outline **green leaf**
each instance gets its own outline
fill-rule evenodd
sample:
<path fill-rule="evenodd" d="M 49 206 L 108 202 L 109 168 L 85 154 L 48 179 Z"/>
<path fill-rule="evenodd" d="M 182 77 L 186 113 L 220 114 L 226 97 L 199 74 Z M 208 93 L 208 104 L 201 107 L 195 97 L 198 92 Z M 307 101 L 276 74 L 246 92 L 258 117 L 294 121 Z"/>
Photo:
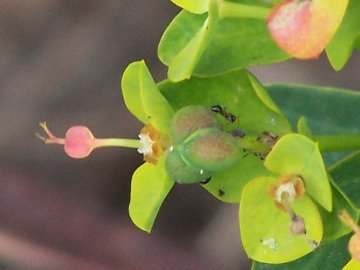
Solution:
<path fill-rule="evenodd" d="M 161 39 L 158 49 L 159 58 L 169 67 L 169 79 L 176 81 L 182 80 L 192 75 L 203 77 L 215 75 L 235 70 L 252 65 L 265 64 L 277 62 L 287 59 L 288 57 L 273 41 L 268 32 L 264 20 L 249 18 L 220 18 L 218 7 L 215 1 L 211 3 L 208 20 L 205 15 L 198 15 L 183 11 L 175 18 L 166 30 Z"/>
<path fill-rule="evenodd" d="M 231 203 L 239 202 L 241 197 L 242 191 L 245 185 L 250 181 L 258 177 L 264 176 L 274 175 L 263 167 L 263 161 L 256 157 L 252 155 L 247 155 L 246 156 L 244 152 L 244 157 L 237 162 L 234 166 L 224 171 L 213 174 L 210 182 L 203 187 L 210 192 L 214 196 L 220 200 Z"/>
<path fill-rule="evenodd" d="M 279 264 L 275 265 L 256 262 L 253 263 L 252 270 L 293 270 L 297 269 L 312 270 L 326 269 L 327 270 L 338 270 L 342 268 L 351 257 L 347 251 L 347 244 L 349 240 L 349 236 L 344 237 L 340 238 L 335 241 L 331 241 L 324 243 L 313 252 L 304 257 L 292 262 L 283 264 Z M 354 270 L 360 268 L 350 268 L 346 270 Z"/>
<path fill-rule="evenodd" d="M 230 132 L 235 129 L 239 128 L 249 135 L 259 135 L 265 130 L 281 135 L 291 132 L 291 129 L 287 120 L 282 113 L 278 111 L 273 102 L 268 101 L 264 103 L 264 97 L 260 97 L 259 93 L 265 91 L 264 89 L 260 90 L 258 84 L 256 89 L 254 88 L 251 75 L 244 70 L 228 73 L 221 76 L 212 77 L 204 79 L 195 77 L 178 83 L 174 83 L 168 80 L 161 82 L 158 86 L 162 93 L 174 109 L 176 111 L 183 107 L 190 105 L 201 105 L 209 108 L 209 111 L 213 105 L 220 105 L 238 118 L 232 124 L 219 114 L 219 120 L 223 125 L 223 129 Z"/>
<path fill-rule="evenodd" d="M 170 180 L 165 170 L 164 164 L 164 157 L 159 160 L 157 166 L 149 163 L 145 163 L 138 168 L 134 173 L 132 178 L 129 210 L 129 214 L 132 220 L 137 227 L 145 231 L 150 233 L 155 219 L 164 200 L 174 185 L 174 182 Z"/>
<path fill-rule="evenodd" d="M 342 69 L 350 57 L 355 45 L 355 42 L 360 32 L 360 1 L 356 0 L 350 0 L 345 15 L 341 24 L 335 35 L 331 41 L 328 45 L 326 49 L 326 53 L 332 66 L 336 70 Z"/>
<path fill-rule="evenodd" d="M 333 209 L 332 214 L 321 209 L 319 209 L 322 216 L 323 223 L 325 224 L 324 229 L 324 240 L 330 240 L 338 238 L 348 233 L 352 230 L 340 221 L 338 214 L 340 211 L 345 209 L 356 222 L 359 218 L 359 213 L 354 210 L 352 206 L 354 204 L 353 200 L 359 201 L 358 196 L 360 189 L 357 188 L 358 184 L 353 182 L 353 171 L 360 182 L 360 170 L 358 169 L 360 162 L 360 153 L 349 156 L 345 159 L 337 163 L 330 168 L 329 172 L 331 176 L 330 181 L 335 184 L 332 186 L 333 202 Z M 345 182 L 347 188 L 339 190 Z M 340 186 L 335 182 L 341 179 Z M 350 192 L 351 199 L 346 194 Z"/>
<path fill-rule="evenodd" d="M 313 197 L 316 201 L 328 211 L 330 212 L 332 208 L 332 198 L 331 189 L 326 170 L 319 150 L 317 144 L 306 137 L 298 134 L 288 134 L 279 139 L 272 150 L 266 158 L 264 164 L 267 169 L 282 176 L 293 175 L 300 175 L 304 182 L 306 194 L 308 194 Z"/>
<path fill-rule="evenodd" d="M 179 81 L 190 78 L 197 63 L 197 62 L 201 55 L 208 42 L 209 36 L 209 22 L 205 21 L 201 28 L 200 28 L 196 34 L 186 46 L 174 57 L 169 66 L 168 73 L 168 78 L 173 81 Z"/>
<path fill-rule="evenodd" d="M 334 184 L 347 199 L 356 210 L 360 212 L 360 195 L 359 197 L 360 189 L 360 151 L 352 155 L 347 157 L 338 163 L 334 165 L 331 169 L 332 180 Z"/>
<path fill-rule="evenodd" d="M 291 85 L 274 85 L 266 87 L 270 95 L 289 119 L 294 128 L 298 120 L 302 116 L 306 117 L 310 129 L 314 135 L 329 134 L 343 134 L 360 133 L 360 105 L 360 92 L 348 91 L 341 89 L 322 87 Z M 327 153 L 324 155 L 326 163 L 330 165 L 349 154 L 347 153 Z"/>
<path fill-rule="evenodd" d="M 312 133 L 308 125 L 306 118 L 303 116 L 301 117 L 300 117 L 297 123 L 297 127 L 298 133 L 305 136 L 309 138 L 312 138 Z"/>
<path fill-rule="evenodd" d="M 161 39 L 159 44 L 158 51 L 159 58 L 163 63 L 168 65 L 172 62 L 176 55 L 178 55 L 196 35 L 204 24 L 207 18 L 207 14 L 201 15 L 195 15 L 189 12 L 185 11 L 181 11 L 173 20 L 168 26 L 163 35 Z"/>
<path fill-rule="evenodd" d="M 209 0 L 170 0 L 174 3 L 180 7 L 189 11 L 193 13 L 197 13 L 200 14 L 205 12 L 208 10 Z"/>
<path fill-rule="evenodd" d="M 248 135 L 257 136 L 266 130 L 276 134 L 281 135 L 291 132 L 289 124 L 287 120 L 278 110 L 276 106 L 266 95 L 260 85 L 256 85 L 256 90 L 254 87 L 254 81 L 251 76 L 245 71 L 237 71 L 220 76 L 203 79 L 193 77 L 189 80 L 177 83 L 166 81 L 159 84 L 159 88 L 174 109 L 176 111 L 183 107 L 190 105 L 202 105 L 210 109 L 214 105 L 218 104 L 224 107 L 238 118 L 234 123 L 230 122 L 220 115 L 216 115 L 222 124 L 223 131 L 231 132 L 239 129 L 243 131 Z M 220 173 L 215 173 L 209 183 L 204 187 L 215 196 L 224 201 L 234 202 L 239 201 L 242 188 L 245 183 L 256 176 L 267 175 L 261 161 L 259 159 L 245 153 L 244 157 L 239 160 L 234 167 Z"/>
<path fill-rule="evenodd" d="M 320 212 L 324 226 L 324 232 L 323 239 L 324 241 L 333 240 L 345 235 L 352 230 L 342 222 L 340 220 L 338 217 L 338 214 L 340 211 L 345 209 L 353 218 L 354 220 L 358 220 L 359 215 L 351 206 L 344 196 L 334 187 L 332 187 L 333 211 L 330 213 L 324 210 L 323 208 L 319 207 Z"/>
<path fill-rule="evenodd" d="M 269 263 L 282 263 L 294 260 L 311 252 L 313 248 L 309 241 L 313 241 L 320 242 L 323 231 L 320 215 L 316 206 L 309 197 L 305 195 L 300 198 L 295 199 L 291 206 L 295 213 L 304 218 L 306 226 L 306 239 L 304 235 L 292 235 L 288 229 L 291 219 L 289 215 L 275 206 L 274 199 L 269 194 L 270 186 L 278 184 L 278 179 L 273 177 L 260 177 L 250 182 L 245 186 L 240 204 L 240 225 L 241 237 L 245 251 L 249 257 L 257 261 Z"/>
<path fill-rule="evenodd" d="M 173 114 L 173 110 L 167 101 L 159 91 L 151 75 L 144 62 L 144 61 L 132 62 L 126 69 L 123 75 L 121 85 L 125 103 L 131 113 L 132 113 L 141 121 L 146 124 L 151 122 L 157 130 L 169 135 L 170 123 Z"/>

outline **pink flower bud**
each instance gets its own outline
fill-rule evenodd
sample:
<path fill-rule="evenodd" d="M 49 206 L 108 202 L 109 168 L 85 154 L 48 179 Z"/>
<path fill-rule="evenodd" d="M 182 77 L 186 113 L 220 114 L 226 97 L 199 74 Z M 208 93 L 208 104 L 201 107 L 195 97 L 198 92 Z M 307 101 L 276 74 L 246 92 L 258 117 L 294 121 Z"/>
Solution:
<path fill-rule="evenodd" d="M 80 159 L 89 156 L 92 151 L 96 146 L 95 145 L 96 140 L 91 132 L 87 127 L 83 126 L 74 126 L 70 128 L 66 133 L 65 138 L 59 138 L 52 134 L 47 127 L 46 123 L 40 123 L 40 125 L 44 130 L 49 138 L 45 138 L 39 135 L 37 136 L 40 138 L 47 144 L 57 144 L 64 145 L 64 149 L 67 155 L 73 158 Z"/>
<path fill-rule="evenodd" d="M 91 132 L 87 127 L 81 126 L 72 126 L 66 133 L 64 148 L 65 151 L 70 157 L 75 158 L 84 158 L 88 156 L 92 151 L 94 149 L 93 145 L 94 141 L 94 138 Z"/>

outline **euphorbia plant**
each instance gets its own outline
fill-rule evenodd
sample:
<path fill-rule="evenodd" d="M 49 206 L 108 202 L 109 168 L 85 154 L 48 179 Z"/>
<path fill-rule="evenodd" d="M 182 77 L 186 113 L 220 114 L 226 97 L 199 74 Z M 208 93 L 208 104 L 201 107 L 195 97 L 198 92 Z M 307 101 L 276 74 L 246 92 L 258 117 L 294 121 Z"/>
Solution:
<path fill-rule="evenodd" d="M 41 124 L 48 138 L 40 137 L 47 143 L 64 144 L 66 154 L 75 158 L 85 158 L 97 147 L 116 146 L 137 148 L 144 157 L 144 163 L 134 173 L 132 178 L 129 214 L 136 226 L 150 233 L 160 207 L 175 184 L 200 184 L 215 197 L 223 202 L 240 203 L 239 222 L 244 249 L 249 257 L 254 260 L 253 269 L 358 269 L 358 229 L 356 222 L 359 216 L 360 153 L 359 114 L 360 95 L 354 92 L 327 88 L 283 85 L 263 86 L 246 68 L 251 65 L 270 64 L 294 57 L 305 59 L 317 57 L 325 49 L 331 63 L 336 70 L 344 66 L 352 50 L 359 47 L 358 39 L 360 27 L 359 15 L 360 7 L 358 0 L 290 0 L 286 1 L 210 0 L 172 0 L 183 9 L 172 21 L 161 38 L 158 50 L 159 59 L 168 67 L 168 79 L 156 84 L 144 61 L 132 62 L 122 75 L 121 88 L 126 106 L 145 126 L 139 133 L 139 139 L 97 139 L 85 126 L 75 126 L 69 129 L 64 139 L 54 136 L 45 124 Z M 347 235 L 352 230 L 356 233 L 348 245 L 353 257 L 346 251 Z"/>

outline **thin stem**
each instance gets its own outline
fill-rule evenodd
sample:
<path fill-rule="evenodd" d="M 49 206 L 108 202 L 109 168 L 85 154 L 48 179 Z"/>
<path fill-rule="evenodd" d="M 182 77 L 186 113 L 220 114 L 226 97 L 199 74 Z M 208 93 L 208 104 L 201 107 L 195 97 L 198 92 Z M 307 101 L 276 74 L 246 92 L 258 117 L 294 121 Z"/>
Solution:
<path fill-rule="evenodd" d="M 217 1 L 219 16 L 221 18 L 227 18 L 231 17 L 238 18 L 250 18 L 259 19 L 263 20 L 266 19 L 271 9 L 269 8 L 256 6 L 252 5 L 248 5 L 230 2 L 228 2 L 223 0 L 219 0 Z"/>
<path fill-rule="evenodd" d="M 348 135 L 327 135 L 313 136 L 313 139 L 319 143 L 319 148 L 321 152 L 341 151 L 352 150 L 360 150 L 360 134 L 350 134 Z"/>
<path fill-rule="evenodd" d="M 99 147 L 122 147 L 135 148 L 139 148 L 140 146 L 140 140 L 128 139 L 116 138 L 112 138 L 100 139 L 96 138 L 94 142 L 94 148 Z"/>

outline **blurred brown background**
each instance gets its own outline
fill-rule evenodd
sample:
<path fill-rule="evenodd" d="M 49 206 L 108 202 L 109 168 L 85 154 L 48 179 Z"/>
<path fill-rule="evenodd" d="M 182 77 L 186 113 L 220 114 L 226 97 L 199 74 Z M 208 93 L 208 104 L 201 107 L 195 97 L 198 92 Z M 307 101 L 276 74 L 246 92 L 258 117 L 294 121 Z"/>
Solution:
<path fill-rule="evenodd" d="M 241 249 L 238 230 L 237 205 L 224 205 L 218 202 L 198 186 L 176 186 L 162 208 L 151 235 L 141 232 L 133 226 L 127 214 L 131 174 L 142 161 L 142 157 L 133 150 L 123 149 L 98 149 L 86 160 L 72 160 L 65 155 L 60 147 L 45 145 L 33 135 L 41 130 L 38 126 L 39 121 L 47 121 L 49 128 L 61 137 L 71 125 L 78 124 L 87 125 L 97 137 L 136 137 L 141 125 L 124 107 L 119 86 L 121 74 L 129 62 L 144 58 L 157 81 L 165 78 L 166 69 L 158 60 L 156 54 L 157 44 L 166 26 L 179 10 L 168 1 L 151 0 L 0 0 L 0 227 L 0 269 L 46 269 L 50 270 L 75 269 L 123 269 L 128 270 L 157 269 L 249 269 L 249 264 Z M 323 57 L 318 61 L 292 61 L 282 64 L 251 69 L 263 82 L 295 82 L 360 89 L 359 58 L 357 53 L 342 72 L 335 73 Z"/>

